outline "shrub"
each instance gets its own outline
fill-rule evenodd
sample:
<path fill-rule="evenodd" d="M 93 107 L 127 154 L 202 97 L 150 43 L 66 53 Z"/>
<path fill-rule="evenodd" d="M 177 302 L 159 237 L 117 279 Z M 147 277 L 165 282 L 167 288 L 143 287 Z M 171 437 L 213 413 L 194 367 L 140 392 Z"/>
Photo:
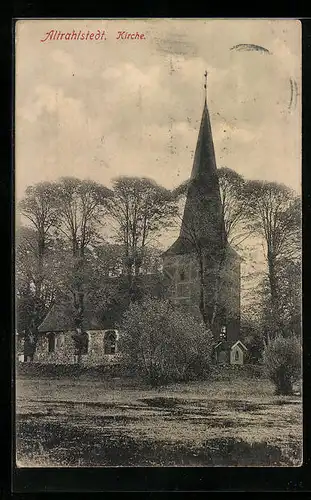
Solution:
<path fill-rule="evenodd" d="M 284 395 L 293 393 L 293 383 L 301 377 L 301 343 L 296 337 L 286 338 L 278 336 L 267 344 L 263 354 L 264 366 L 265 371 L 268 376 L 276 386 L 276 394 L 280 394 Z"/>
<path fill-rule="evenodd" d="M 185 381 L 197 379 L 203 377 L 209 369 L 211 362 L 212 336 L 203 323 L 185 311 L 173 305 L 167 300 L 147 298 L 141 303 L 132 303 L 124 316 L 119 328 L 121 333 L 120 340 L 120 348 L 126 357 L 128 362 L 137 368 L 140 373 L 147 377 L 150 384 L 155 386 L 170 382 Z"/>

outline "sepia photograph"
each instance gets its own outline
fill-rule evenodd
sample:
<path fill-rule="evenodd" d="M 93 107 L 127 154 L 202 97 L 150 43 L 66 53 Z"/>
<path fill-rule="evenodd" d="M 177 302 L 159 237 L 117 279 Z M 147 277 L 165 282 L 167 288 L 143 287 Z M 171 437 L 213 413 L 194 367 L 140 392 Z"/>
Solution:
<path fill-rule="evenodd" d="M 14 338 L 15 430 L 16 466 L 20 468 L 139 467 L 300 467 L 303 462 L 302 352 L 301 63 L 301 23 L 293 19 L 145 19 L 18 19 L 15 26 L 15 325 Z"/>

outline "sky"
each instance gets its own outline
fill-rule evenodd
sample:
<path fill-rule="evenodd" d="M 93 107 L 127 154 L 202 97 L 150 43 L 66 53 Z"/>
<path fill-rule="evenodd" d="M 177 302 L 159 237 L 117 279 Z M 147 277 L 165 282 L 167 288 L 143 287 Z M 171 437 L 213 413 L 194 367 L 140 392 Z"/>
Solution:
<path fill-rule="evenodd" d="M 208 71 L 207 95 L 218 167 L 226 166 L 251 179 L 262 179 L 284 183 L 300 193 L 301 185 L 301 24 L 294 20 L 220 20 L 216 19 L 88 20 L 52 20 L 22 20 L 16 24 L 16 75 L 15 132 L 16 155 L 15 178 L 17 200 L 22 197 L 27 186 L 45 180 L 54 180 L 62 176 L 90 178 L 111 187 L 112 178 L 122 175 L 149 177 L 168 188 L 175 187 L 190 176 L 194 152 L 204 101 L 204 71 Z M 50 30 L 68 33 L 106 32 L 102 40 L 44 40 Z M 117 40 L 118 31 L 143 34 L 145 38 Z M 245 50 L 231 49 L 240 44 L 256 44 L 269 51 Z"/>

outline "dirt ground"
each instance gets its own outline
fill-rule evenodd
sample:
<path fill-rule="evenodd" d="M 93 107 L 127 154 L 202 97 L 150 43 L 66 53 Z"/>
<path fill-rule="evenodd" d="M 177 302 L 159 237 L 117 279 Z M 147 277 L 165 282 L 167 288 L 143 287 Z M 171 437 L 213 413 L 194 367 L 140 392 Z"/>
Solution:
<path fill-rule="evenodd" d="M 80 377 L 75 379 L 48 379 L 18 378 L 16 382 L 16 405 L 17 465 L 21 467 L 138 466 L 300 466 L 302 459 L 302 405 L 300 396 L 277 397 L 273 395 L 274 389 L 268 380 L 260 379 L 200 382 L 172 385 L 165 388 L 151 389 L 136 382 L 121 379 L 97 380 Z"/>

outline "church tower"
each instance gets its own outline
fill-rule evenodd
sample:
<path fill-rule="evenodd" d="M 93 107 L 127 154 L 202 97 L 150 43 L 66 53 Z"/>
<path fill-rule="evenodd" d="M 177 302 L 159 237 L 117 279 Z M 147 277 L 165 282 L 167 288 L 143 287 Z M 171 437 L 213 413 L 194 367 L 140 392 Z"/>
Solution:
<path fill-rule="evenodd" d="M 204 287 L 204 294 L 205 312 L 209 320 L 213 325 L 213 332 L 215 340 L 221 339 L 234 340 L 239 339 L 240 321 L 240 258 L 227 242 L 226 237 L 219 183 L 212 132 L 206 96 L 204 105 L 191 174 L 188 185 L 187 194 L 179 236 L 173 244 L 163 255 L 163 267 L 167 282 L 168 296 L 176 303 L 192 309 L 199 314 L 202 297 L 201 287 Z"/>

